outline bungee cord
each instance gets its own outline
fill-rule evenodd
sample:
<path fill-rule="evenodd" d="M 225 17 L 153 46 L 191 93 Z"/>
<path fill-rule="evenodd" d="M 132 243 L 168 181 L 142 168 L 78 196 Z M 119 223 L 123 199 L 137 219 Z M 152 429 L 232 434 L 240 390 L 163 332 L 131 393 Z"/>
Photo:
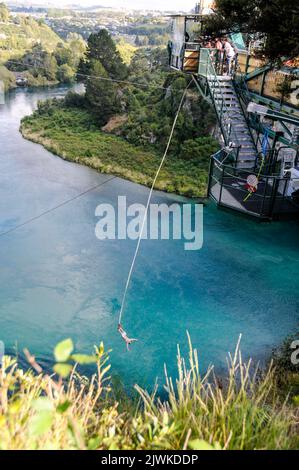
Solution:
<path fill-rule="evenodd" d="M 167 155 L 172 139 L 173 135 L 176 125 L 187 91 L 189 87 L 192 82 L 192 79 L 184 90 L 173 122 L 171 130 L 166 147 L 166 148 L 157 171 L 152 183 L 149 193 L 144 214 L 138 239 L 133 258 L 131 264 L 126 282 L 119 315 L 118 326 L 118 330 L 121 334 L 126 343 L 129 338 L 123 336 L 120 330 L 122 318 L 125 306 L 126 299 L 132 276 L 139 250 L 143 232 L 151 199 L 157 179 L 161 170 Z"/>
<path fill-rule="evenodd" d="M 124 311 L 127 295 L 139 250 L 150 203 L 155 185 L 163 165 L 167 156 L 177 122 L 187 91 L 192 83 L 191 79 L 187 86 L 182 91 L 182 95 L 175 116 L 165 150 L 149 191 L 149 193 L 143 218 L 137 243 L 132 261 L 130 267 L 126 282 L 118 320 L 118 330 L 125 342 L 128 350 L 131 343 L 138 340 L 129 338 L 123 329 L 121 323 Z M 113 82 L 137 87 L 157 89 L 168 90 L 173 86 L 166 87 L 148 84 L 142 84 L 137 82 L 133 82 L 125 80 L 115 79 L 98 75 L 92 75 L 80 73 L 76 73 L 78 77 L 85 77 L 89 79 L 94 79 Z M 27 224 L 32 222 L 74 200 L 93 190 L 114 178 L 112 178 L 103 183 L 87 190 L 71 199 L 64 202 L 55 207 L 44 212 L 4 232 L 0 232 L 0 236 L 5 235 Z M 9 62 L 16 65 L 25 65 L 21 62 L 10 60 Z M 26 70 L 36 68 L 35 65 L 29 65 Z M 46 67 L 40 67 L 38 69 L 47 70 Z"/>

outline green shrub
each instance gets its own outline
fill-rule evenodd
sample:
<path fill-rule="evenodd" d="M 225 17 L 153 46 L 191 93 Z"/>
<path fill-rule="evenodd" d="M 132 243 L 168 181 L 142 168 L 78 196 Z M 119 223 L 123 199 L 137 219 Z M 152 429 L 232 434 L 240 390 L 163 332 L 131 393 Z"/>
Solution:
<path fill-rule="evenodd" d="M 80 449 L 84 450 L 103 449 L 145 449 L 149 450 L 162 449 L 296 449 L 299 443 L 296 427 L 299 409 L 278 400 L 274 371 L 270 368 L 258 378 L 251 362 L 243 363 L 238 346 L 234 355 L 228 358 L 229 365 L 226 379 L 221 381 L 216 378 L 211 367 L 203 377 L 199 371 L 198 357 L 189 340 L 190 349 L 188 363 L 183 359 L 178 348 L 178 379 L 173 381 L 166 373 L 165 382 L 166 399 L 162 401 L 155 395 L 135 386 L 138 400 L 129 398 L 118 384 L 109 379 L 109 353 L 105 352 L 102 343 L 91 356 L 74 353 L 74 345 L 68 338 L 57 345 L 54 351 L 55 361 L 55 376 L 45 373 L 30 352 L 24 351 L 31 368 L 25 371 L 19 367 L 15 359 L 4 357 L 0 375 L 0 449 Z M 78 368 L 81 364 L 93 364 L 97 371 L 90 379 L 80 374 Z"/>
<path fill-rule="evenodd" d="M 24 136 L 32 140 L 45 145 L 50 150 L 55 148 L 55 153 L 69 160 L 85 164 L 99 171 L 105 171 L 141 184 L 150 186 L 160 163 L 162 154 L 153 147 L 143 147 L 138 144 L 139 140 L 136 135 L 136 145 L 127 142 L 124 138 L 102 132 L 99 130 L 96 116 L 84 107 L 84 99 L 79 95 L 72 93 L 66 96 L 65 100 L 47 100 L 38 104 L 38 111 L 31 116 L 23 119 L 21 129 Z M 219 145 L 211 138 L 201 138 L 195 148 L 200 150 L 200 158 L 189 161 L 181 156 L 183 155 L 169 154 L 162 169 L 156 184 L 156 189 L 171 191 L 187 196 L 202 197 L 206 196 L 206 186 L 210 154 Z"/>

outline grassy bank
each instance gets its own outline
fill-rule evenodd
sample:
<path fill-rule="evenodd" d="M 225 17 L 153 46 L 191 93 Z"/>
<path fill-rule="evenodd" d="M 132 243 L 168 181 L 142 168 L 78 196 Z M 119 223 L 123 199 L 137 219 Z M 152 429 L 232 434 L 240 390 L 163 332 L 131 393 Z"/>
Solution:
<path fill-rule="evenodd" d="M 165 381 L 166 399 L 163 403 L 139 387 L 135 387 L 139 400 L 133 400 L 114 391 L 108 383 L 109 358 L 101 345 L 92 356 L 74 354 L 72 340 L 66 340 L 55 347 L 55 375 L 46 375 L 33 357 L 26 353 L 31 369 L 27 371 L 22 370 L 13 359 L 5 356 L 0 376 L 0 449 L 7 449 L 176 449 L 297 449 L 299 444 L 296 429 L 298 410 L 295 405 L 283 403 L 277 394 L 275 375 L 272 368 L 258 378 L 250 362 L 243 364 L 239 351 L 230 359 L 227 379 L 220 382 L 214 378 L 211 368 L 203 378 L 199 372 L 197 355 L 191 346 L 188 363 L 178 354 L 178 380 L 174 383 L 168 376 Z M 79 374 L 76 365 L 72 368 L 74 362 L 81 363 L 94 362 L 95 375 L 89 379 Z"/>
<path fill-rule="evenodd" d="M 162 156 L 155 151 L 150 151 L 141 147 L 136 147 L 120 137 L 100 131 L 95 124 L 93 116 L 86 110 L 64 107 L 58 104 L 44 105 L 31 116 L 27 117 L 22 121 L 21 128 L 22 135 L 29 140 L 39 143 L 52 152 L 64 159 L 82 164 L 104 173 L 116 175 L 137 183 L 150 186 Z M 209 138 L 203 138 L 202 153 L 197 160 L 181 158 L 173 155 L 169 155 L 162 170 L 156 185 L 156 189 L 172 192 L 191 197 L 206 197 L 206 192 L 209 158 L 211 150 L 216 150 L 217 144 Z"/>

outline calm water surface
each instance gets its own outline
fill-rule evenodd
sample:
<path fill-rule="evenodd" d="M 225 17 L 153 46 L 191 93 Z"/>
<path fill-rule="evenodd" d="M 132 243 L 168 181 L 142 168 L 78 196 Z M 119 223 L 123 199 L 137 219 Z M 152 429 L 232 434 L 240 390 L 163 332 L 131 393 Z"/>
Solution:
<path fill-rule="evenodd" d="M 239 335 L 243 333 L 242 348 L 244 356 L 263 360 L 275 345 L 296 328 L 299 316 L 299 225 L 294 223 L 257 224 L 217 210 L 212 205 L 204 209 L 204 247 L 198 252 L 184 251 L 182 241 L 147 241 L 142 244 L 124 318 L 125 328 L 139 340 L 128 355 L 116 331 L 118 308 L 135 245 L 132 241 L 99 241 L 95 236 L 95 207 L 104 201 L 116 205 L 118 195 L 127 196 L 128 203 L 145 202 L 149 189 L 116 178 L 93 192 L 15 231 L 0 237 L 0 338 L 5 342 L 7 350 L 28 348 L 45 362 L 51 359 L 53 347 L 61 338 L 72 337 L 79 352 L 88 352 L 102 339 L 111 350 L 112 369 L 128 385 L 135 383 L 151 386 L 157 378 L 161 383 L 163 376 L 163 364 L 167 362 L 169 373 L 175 374 L 176 345 L 180 343 L 186 352 L 186 329 L 190 332 L 194 346 L 198 349 L 202 370 L 212 362 L 220 369 L 224 366 L 227 352 L 233 350 Z M 66 89 L 58 89 L 32 91 L 20 90 L 12 93 L 0 110 L 0 233 L 5 231 L 57 205 L 88 188 L 110 178 L 84 167 L 63 161 L 37 145 L 24 140 L 18 131 L 21 117 L 31 113 L 39 99 L 63 95 Z M 168 202 L 177 198 L 156 192 L 154 202 Z"/>

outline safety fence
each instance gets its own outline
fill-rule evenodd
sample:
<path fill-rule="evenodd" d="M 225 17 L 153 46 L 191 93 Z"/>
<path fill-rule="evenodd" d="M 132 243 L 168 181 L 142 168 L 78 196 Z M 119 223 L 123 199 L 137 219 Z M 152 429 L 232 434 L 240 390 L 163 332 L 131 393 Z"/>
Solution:
<path fill-rule="evenodd" d="M 239 170 L 228 162 L 229 156 L 223 150 L 212 156 L 209 179 L 208 196 L 220 206 L 231 209 L 262 220 L 269 220 L 297 214 L 299 215 L 299 206 L 295 204 L 289 192 L 290 179 L 274 175 L 269 176 L 246 170 Z M 251 187 L 249 183 L 252 179 L 258 183 Z"/>

